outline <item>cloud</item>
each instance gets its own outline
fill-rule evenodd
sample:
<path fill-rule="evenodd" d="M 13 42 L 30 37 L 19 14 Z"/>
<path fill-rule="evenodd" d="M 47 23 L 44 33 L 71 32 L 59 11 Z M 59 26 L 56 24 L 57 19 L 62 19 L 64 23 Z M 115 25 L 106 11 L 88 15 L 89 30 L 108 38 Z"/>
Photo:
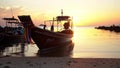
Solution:
<path fill-rule="evenodd" d="M 24 9 L 23 7 L 17 7 L 19 6 L 12 7 L 12 8 L 8 6 L 9 7 L 0 7 L 0 25 L 3 26 L 4 26 L 5 23 L 3 23 L 4 21 L 3 22 L 2 18 L 7 17 L 13 17 L 11 16 L 18 17 L 16 16 L 20 14 L 23 13 Z"/>
<path fill-rule="evenodd" d="M 1 10 L 0 16 L 1 14 L 0 18 L 3 17 L 11 17 L 13 14 L 15 16 L 19 14 L 24 11 L 23 7 L 16 7 L 18 6 L 14 7 L 10 8 L 12 7 L 0 7 L 0 12 Z"/>

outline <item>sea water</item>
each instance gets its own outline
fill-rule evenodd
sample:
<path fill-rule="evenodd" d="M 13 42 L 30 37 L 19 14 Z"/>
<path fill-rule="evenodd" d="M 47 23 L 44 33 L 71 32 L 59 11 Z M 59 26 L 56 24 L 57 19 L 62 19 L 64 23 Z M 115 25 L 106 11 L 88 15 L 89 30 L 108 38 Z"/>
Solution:
<path fill-rule="evenodd" d="M 120 58 L 120 33 L 117 33 L 104 30 L 100 30 L 96 29 L 93 27 L 78 27 L 74 28 L 75 32 L 73 40 L 75 44 L 74 50 L 73 57 L 79 57 L 83 58 L 81 57 L 88 58 Z"/>
<path fill-rule="evenodd" d="M 117 33 L 109 31 L 104 30 L 96 29 L 93 27 L 75 27 L 73 28 L 74 32 L 74 37 L 72 39 L 74 43 L 74 47 L 73 52 L 70 57 L 77 58 L 120 58 L 120 33 Z M 21 51 L 23 47 L 21 47 L 21 44 L 14 44 L 13 47 L 9 47 L 5 48 L 5 50 L 4 51 L 0 53 L 0 57 L 1 55 L 4 56 L 14 56 L 18 57 L 16 56 L 21 57 L 23 56 L 28 57 L 37 57 L 38 50 L 39 50 L 37 46 L 35 45 L 37 44 L 25 44 L 24 51 L 24 53 L 21 53 Z"/>

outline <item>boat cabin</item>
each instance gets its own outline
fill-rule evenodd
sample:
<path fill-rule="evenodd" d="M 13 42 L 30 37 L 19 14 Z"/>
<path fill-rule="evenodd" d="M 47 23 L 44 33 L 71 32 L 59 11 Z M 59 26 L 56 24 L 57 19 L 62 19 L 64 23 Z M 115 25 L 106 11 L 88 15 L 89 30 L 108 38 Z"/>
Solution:
<path fill-rule="evenodd" d="M 41 25 L 43 25 L 43 29 L 47 29 L 46 28 L 47 25 L 45 24 L 50 23 L 50 27 L 51 25 L 50 30 L 53 31 L 57 31 L 57 32 L 61 31 L 66 28 L 67 25 L 67 29 L 72 29 L 73 24 L 72 20 L 70 16 L 58 16 L 55 18 L 52 19 L 54 20 L 47 20 L 43 22 L 45 23 Z M 54 30 L 54 28 L 55 28 L 55 29 Z"/>
<path fill-rule="evenodd" d="M 57 21 L 69 20 L 70 16 L 57 16 L 56 19 L 57 17 Z"/>

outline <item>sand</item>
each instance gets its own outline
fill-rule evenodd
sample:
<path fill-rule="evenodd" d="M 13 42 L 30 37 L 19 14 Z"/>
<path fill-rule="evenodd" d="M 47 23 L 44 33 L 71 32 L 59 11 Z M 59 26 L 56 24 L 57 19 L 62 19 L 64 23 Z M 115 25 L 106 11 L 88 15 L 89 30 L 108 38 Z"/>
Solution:
<path fill-rule="evenodd" d="M 0 60 L 0 68 L 120 68 L 120 59 L 108 58 L 76 58 L 60 57 L 1 57 Z"/>

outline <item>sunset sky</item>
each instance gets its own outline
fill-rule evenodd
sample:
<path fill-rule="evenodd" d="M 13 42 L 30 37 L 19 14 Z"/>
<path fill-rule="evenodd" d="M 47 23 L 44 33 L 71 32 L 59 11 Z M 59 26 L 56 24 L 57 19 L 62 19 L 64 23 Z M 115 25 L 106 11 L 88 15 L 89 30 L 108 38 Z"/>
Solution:
<path fill-rule="evenodd" d="M 73 17 L 74 25 L 79 26 L 90 26 L 107 25 L 111 25 L 113 24 L 120 25 L 120 0 L 0 0 L 0 25 L 4 25 L 5 24 L 3 20 L 1 19 L 4 17 L 11 17 L 13 11 L 13 14 L 16 18 L 19 15 L 31 15 L 33 22 L 37 25 L 42 24 L 44 20 L 48 19 L 52 19 L 52 18 L 57 16 L 61 14 L 61 9 L 63 9 L 64 13 L 64 15 L 69 15 Z M 12 11 L 11 13 L 11 9 L 12 7 Z"/>

